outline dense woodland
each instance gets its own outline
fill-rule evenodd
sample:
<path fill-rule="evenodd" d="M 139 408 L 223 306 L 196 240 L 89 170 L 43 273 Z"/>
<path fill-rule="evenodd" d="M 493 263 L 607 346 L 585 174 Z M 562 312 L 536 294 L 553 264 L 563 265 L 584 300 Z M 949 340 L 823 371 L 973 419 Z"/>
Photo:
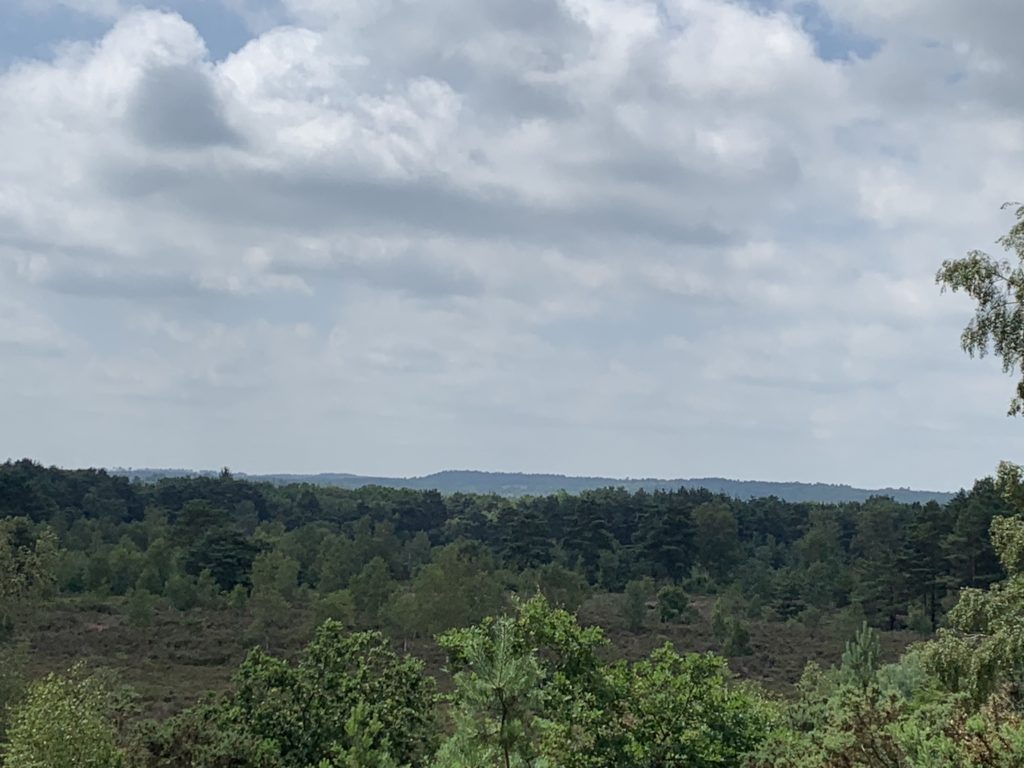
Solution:
<path fill-rule="evenodd" d="M 791 504 L 773 498 L 741 501 L 699 490 L 646 493 L 613 489 L 521 499 L 372 487 L 350 490 L 303 485 L 275 486 L 234 479 L 226 469 L 218 478 L 175 478 L 144 485 L 102 472 L 47 469 L 26 460 L 0 466 L 0 515 L 15 520 L 24 537 L 34 537 L 44 527 L 56 536 L 55 590 L 57 594 L 128 597 L 137 603 L 160 597 L 181 610 L 219 601 L 250 607 L 257 622 L 271 625 L 282 603 L 313 602 L 328 616 L 359 627 L 384 628 L 395 637 L 421 637 L 472 623 L 506 607 L 509 594 L 543 593 L 552 603 L 573 610 L 593 591 L 643 596 L 644 606 L 663 590 L 677 603 L 687 594 L 720 595 L 732 610 L 771 620 L 816 622 L 837 611 L 864 611 L 861 617 L 880 629 L 912 628 L 931 632 L 961 587 L 984 587 L 1005 576 L 987 535 L 993 519 L 1011 510 L 989 478 L 946 504 L 900 504 L 884 497 L 840 505 Z"/>
<path fill-rule="evenodd" d="M 0 559 L 5 662 L 0 691 L 8 702 L 6 765 L 271 766 L 483 766 L 972 765 L 989 765 L 984 750 L 1018 732 L 990 697 L 1007 695 L 998 658 L 977 660 L 954 627 L 976 628 L 991 599 L 1006 599 L 1021 549 L 1000 555 L 988 531 L 1014 515 L 1013 478 L 985 479 L 943 504 L 902 504 L 886 498 L 836 505 L 733 499 L 698 489 L 648 493 L 614 489 L 521 498 L 371 487 L 351 489 L 249 482 L 230 475 L 136 482 L 101 471 L 47 468 L 26 460 L 0 465 Z M 25 628 L 58 606 L 105 605 L 138 633 L 141 654 L 147 626 L 225 612 L 253 650 L 238 667 L 231 684 L 175 712 L 155 712 L 120 670 L 98 667 L 94 659 L 48 675 L 30 663 L 36 639 Z M 751 628 L 771 626 L 811 628 L 850 641 L 829 670 L 813 664 L 781 694 L 733 674 L 727 663 L 752 655 Z M 713 638 L 711 654 L 668 645 L 626 660 L 600 627 L 581 627 L 578 609 L 595 601 L 604 607 L 610 631 L 657 636 L 671 626 L 705 625 Z M 55 747 L 55 734 L 84 718 L 97 759 L 33 757 Z M 895 665 L 882 663 L 881 644 L 896 629 L 924 641 L 938 627 L 939 638 L 913 648 Z M 297 615 L 304 617 L 303 648 L 275 656 L 275 638 L 292 630 Z M 444 659 L 437 670 L 405 651 L 431 644 Z M 899 755 L 917 749 L 938 750 L 932 764 Z M 859 763 L 861 750 L 888 750 L 889 758 Z M 964 594 L 980 602 L 965 616 Z M 966 742 L 958 729 L 981 729 Z"/>

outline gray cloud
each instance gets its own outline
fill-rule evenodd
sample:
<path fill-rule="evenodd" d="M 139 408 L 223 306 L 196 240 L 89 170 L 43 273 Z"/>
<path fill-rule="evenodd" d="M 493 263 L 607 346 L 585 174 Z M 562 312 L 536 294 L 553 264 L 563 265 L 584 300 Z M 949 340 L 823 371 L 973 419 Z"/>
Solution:
<path fill-rule="evenodd" d="M 103 178 L 107 189 L 124 199 L 146 198 L 152 205 L 179 210 L 182 214 L 227 224 L 296 229 L 308 233 L 324 233 L 341 227 L 368 232 L 424 232 L 480 238 L 510 238 L 531 242 L 550 242 L 583 234 L 614 233 L 646 236 L 673 242 L 722 244 L 732 237 L 706 222 L 686 222 L 686 211 L 641 206 L 627 198 L 596 200 L 567 209 L 531 203 L 500 187 L 474 191 L 461 189 L 445 177 L 398 180 L 350 177 L 309 169 L 304 173 L 286 173 L 232 169 L 228 173 L 206 166 L 183 167 L 157 163 L 144 167 L 137 165 L 107 168 Z"/>
<path fill-rule="evenodd" d="M 237 143 L 239 138 L 226 122 L 220 103 L 207 77 L 195 69 L 184 67 L 167 67 L 145 72 L 132 97 L 129 109 L 129 119 L 133 130 L 140 140 L 155 147 L 192 149 Z"/>

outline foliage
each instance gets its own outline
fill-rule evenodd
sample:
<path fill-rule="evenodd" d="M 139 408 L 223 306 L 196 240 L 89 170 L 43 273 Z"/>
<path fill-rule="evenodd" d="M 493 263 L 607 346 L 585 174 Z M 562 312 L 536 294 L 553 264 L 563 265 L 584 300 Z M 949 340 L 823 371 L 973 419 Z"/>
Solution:
<path fill-rule="evenodd" d="M 495 621 L 503 622 L 501 636 L 507 648 L 506 658 L 516 659 L 517 668 L 527 679 L 536 681 L 537 694 L 527 696 L 528 710 L 534 717 L 529 722 L 537 734 L 532 753 L 537 764 L 578 768 L 616 764 L 623 753 L 624 737 L 622 726 L 624 716 L 622 690 L 598 655 L 606 643 L 603 633 L 596 627 L 580 627 L 572 615 L 560 609 L 553 609 L 541 595 L 516 605 L 516 616 L 508 620 L 488 619 L 473 627 L 450 631 L 438 639 L 448 652 L 450 669 L 457 675 L 466 669 L 472 674 L 474 660 L 484 648 L 484 658 L 497 658 L 494 643 L 496 636 Z M 536 672 L 532 662 L 523 660 L 532 656 L 535 660 Z"/>
<path fill-rule="evenodd" d="M 511 587 L 526 596 L 538 592 L 571 611 L 596 590 L 623 591 L 629 582 L 651 577 L 660 585 L 678 584 L 693 595 L 741 590 L 749 606 L 735 614 L 746 616 L 770 607 L 772 616 L 829 627 L 851 601 L 864 607 L 871 625 L 893 629 L 907 620 L 912 606 L 922 606 L 935 627 L 958 586 L 984 588 L 1004 575 L 987 536 L 992 519 L 1011 511 L 990 479 L 956 496 L 947 506 L 898 504 L 888 499 L 871 499 L 863 503 L 813 506 L 770 499 L 732 500 L 701 490 L 637 492 L 610 489 L 515 500 L 466 494 L 444 497 L 430 492 L 379 488 L 341 489 L 302 485 L 270 486 L 229 477 L 168 479 L 153 483 L 124 483 L 101 472 L 50 470 L 25 461 L 0 465 L 0 515 L 20 515 L 33 534 L 49 523 L 65 550 L 54 565 L 64 595 L 125 595 L 132 587 L 166 597 L 180 609 L 220 605 L 232 591 L 231 605 L 251 608 L 256 638 L 279 637 L 287 609 L 347 588 L 352 595 L 359 627 L 387 626 L 407 638 L 426 636 L 501 611 Z"/>
<path fill-rule="evenodd" d="M 349 588 L 352 594 L 357 615 L 362 623 L 372 626 L 378 626 L 381 620 L 382 610 L 397 587 L 390 573 L 389 567 L 384 557 L 376 556 L 352 580 Z"/>
<path fill-rule="evenodd" d="M 865 622 L 852 640 L 847 641 L 841 662 L 840 672 L 844 680 L 854 686 L 866 690 L 874 681 L 880 665 L 880 645 L 878 633 Z"/>
<path fill-rule="evenodd" d="M 0 633 L 8 632 L 13 624 L 15 617 L 34 601 L 47 594 L 56 580 L 56 566 L 58 559 L 58 546 L 55 534 L 48 526 L 38 529 L 26 518 L 0 519 Z"/>
<path fill-rule="evenodd" d="M 253 484 L 230 476 L 123 485 L 104 475 L 18 465 L 0 465 L 4 574 L 25 574 L 8 605 L 32 606 L 58 586 L 76 602 L 124 604 L 131 624 L 146 625 L 158 594 L 180 610 L 249 610 L 258 639 L 281 647 L 299 637 L 309 618 L 326 623 L 308 649 L 292 663 L 256 650 L 239 670 L 233 690 L 160 723 L 147 724 L 125 748 L 128 764 L 142 768 L 300 768 L 429 765 L 442 741 L 441 764 L 554 766 L 561 768 L 651 768 L 656 765 L 741 765 L 745 749 L 772 766 L 1009 766 L 1020 755 L 1021 619 L 1024 533 L 1013 515 L 1024 500 L 1024 474 L 1008 465 L 943 506 L 899 504 L 882 497 L 855 504 L 810 506 L 769 499 L 731 500 L 703 491 L 631 493 L 618 489 L 523 500 L 373 488 L 355 490 Z M 721 652 L 734 657 L 751 653 L 747 620 L 795 620 L 823 635 L 857 633 L 839 669 L 808 671 L 796 701 L 776 704 L 730 678 L 721 659 L 685 656 L 663 649 L 634 664 L 612 663 L 604 634 L 567 613 L 596 591 L 594 603 L 617 598 L 627 625 L 644 629 L 653 603 L 662 622 L 698 621 L 688 594 L 716 594 L 710 625 Z M 456 684 L 447 708 L 437 708 L 431 682 L 417 664 L 394 654 L 380 635 L 347 631 L 384 625 L 419 651 L 431 633 L 457 627 L 441 637 Z M 943 625 L 937 636 L 893 665 L 882 665 L 875 632 L 910 624 L 919 631 Z M 740 663 L 745 669 L 773 656 L 770 648 Z M 759 623 L 758 651 L 773 631 Z M 215 614 L 203 613 L 187 619 L 199 627 Z M 657 632 L 691 632 L 661 624 Z M 152 644 L 153 632 L 135 634 Z"/>
<path fill-rule="evenodd" d="M 136 627 L 146 627 L 152 624 L 156 602 L 156 597 L 144 589 L 132 589 L 126 597 L 126 612 L 129 623 Z"/>
<path fill-rule="evenodd" d="M 669 644 L 652 652 L 650 659 L 638 663 L 621 673 L 627 677 L 626 690 L 631 724 L 626 751 L 633 765 L 670 768 L 705 768 L 737 765 L 763 741 L 775 717 L 774 710 L 763 698 L 751 689 L 734 684 L 724 659 L 709 654 L 680 656 Z"/>
<path fill-rule="evenodd" d="M 28 660 L 29 652 L 27 644 L 23 643 L 0 645 L 0 740 L 3 736 L 6 728 L 10 708 L 18 702 L 24 694 L 26 682 L 25 677 L 25 668 Z"/>
<path fill-rule="evenodd" d="M 985 356 L 990 350 L 1001 359 L 1005 372 L 1022 371 L 1009 410 L 1011 414 L 1020 414 L 1024 409 L 1024 205 L 1015 208 L 1016 222 L 1007 234 L 999 238 L 997 242 L 1004 250 L 1013 254 L 1017 263 L 995 258 L 980 250 L 971 251 L 965 257 L 944 261 L 935 279 L 943 288 L 955 292 L 962 291 L 977 303 L 975 314 L 962 333 L 961 342 L 964 350 L 973 356 Z"/>
<path fill-rule="evenodd" d="M 697 616 L 696 610 L 691 606 L 688 594 L 682 587 L 671 585 L 660 588 L 657 594 L 659 616 L 662 622 L 688 623 L 694 620 Z"/>
<path fill-rule="evenodd" d="M 30 688 L 24 702 L 14 708 L 3 752 L 3 764 L 8 768 L 116 768 L 123 764 L 123 754 L 118 745 L 118 735 L 113 719 L 114 700 L 98 678 L 87 675 L 80 666 L 65 676 L 49 675 Z"/>
<path fill-rule="evenodd" d="M 1018 685 L 1024 681 L 1024 574 L 1021 568 L 1021 556 L 1024 546 L 1024 518 L 997 518 L 992 525 L 992 539 L 1010 577 L 986 590 L 966 589 L 961 592 L 960 599 L 947 618 L 947 625 L 939 630 L 935 641 L 927 646 L 926 662 L 937 676 L 950 690 L 965 693 L 979 704 L 1007 684 Z"/>
<path fill-rule="evenodd" d="M 648 612 L 648 602 L 653 597 L 655 589 L 653 580 L 649 578 L 634 580 L 627 583 L 623 598 L 623 620 L 630 631 L 636 632 L 642 629 L 645 625 Z"/>
<path fill-rule="evenodd" d="M 519 579 L 521 593 L 527 595 L 542 594 L 552 606 L 574 612 L 590 593 L 590 586 L 582 575 L 558 563 L 553 562 L 523 571 Z"/>
<path fill-rule="evenodd" d="M 737 614 L 743 606 L 727 594 L 716 599 L 712 612 L 711 621 L 712 633 L 719 644 L 723 653 L 729 656 L 747 655 L 751 653 L 749 630 L 746 625 Z"/>
<path fill-rule="evenodd" d="M 502 610 L 505 601 L 501 583 L 493 573 L 494 568 L 491 556 L 476 544 L 458 543 L 436 550 L 432 562 L 422 567 L 410 585 L 411 599 L 404 600 L 401 605 L 404 627 L 416 636 L 429 636 L 454 627 L 467 626 Z M 358 589 L 365 589 L 366 580 L 360 579 L 353 586 Z M 371 612 L 373 608 L 364 608 L 364 611 Z"/>
<path fill-rule="evenodd" d="M 453 711 L 454 733 L 443 745 L 436 764 L 438 768 L 482 768 L 486 766 L 522 767 L 537 765 L 537 752 L 545 722 L 540 714 L 544 703 L 540 684 L 542 675 L 539 663 L 532 651 L 517 641 L 514 620 L 505 617 L 487 625 L 483 631 L 457 634 L 449 638 L 449 649 L 457 653 L 462 667 L 454 676 L 456 688 Z"/>
<path fill-rule="evenodd" d="M 314 619 L 317 626 L 328 620 L 332 620 L 348 627 L 354 626 L 355 620 L 355 607 L 351 593 L 347 590 L 338 590 L 321 596 L 317 601 L 314 608 Z"/>
<path fill-rule="evenodd" d="M 251 652 L 236 674 L 233 690 L 221 701 L 206 703 L 171 720 L 165 728 L 151 727 L 143 739 L 138 765 L 156 767 L 188 765 L 216 768 L 307 768 L 327 762 L 327 766 L 348 766 L 369 755 L 383 768 L 390 765 L 424 766 L 432 753 L 438 739 L 433 681 L 423 674 L 422 663 L 395 654 L 379 633 L 350 633 L 338 622 L 326 621 L 293 665 L 258 649 Z"/>

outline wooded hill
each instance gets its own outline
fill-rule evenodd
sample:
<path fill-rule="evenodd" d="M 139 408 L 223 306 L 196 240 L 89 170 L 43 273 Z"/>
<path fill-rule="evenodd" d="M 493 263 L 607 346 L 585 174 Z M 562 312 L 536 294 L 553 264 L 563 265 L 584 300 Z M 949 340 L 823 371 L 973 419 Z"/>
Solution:
<path fill-rule="evenodd" d="M 880 495 L 904 503 L 948 502 L 955 494 L 948 492 L 915 490 L 907 488 L 862 489 L 842 484 L 734 480 L 722 478 L 665 479 L 647 478 L 643 479 L 569 476 L 562 475 L 449 470 L 418 477 L 377 477 L 341 473 L 252 475 L 236 472 L 238 478 L 277 484 L 310 484 L 354 489 L 369 485 L 417 490 L 436 490 L 444 494 L 459 493 L 494 494 L 511 497 L 549 495 L 561 492 L 576 493 L 604 488 L 621 488 L 631 492 L 642 490 L 646 492 L 702 489 L 739 499 L 776 497 L 785 501 L 828 503 L 861 502 Z M 118 468 L 109 471 L 134 479 L 150 482 L 165 478 L 215 476 L 220 472 L 177 469 Z"/>

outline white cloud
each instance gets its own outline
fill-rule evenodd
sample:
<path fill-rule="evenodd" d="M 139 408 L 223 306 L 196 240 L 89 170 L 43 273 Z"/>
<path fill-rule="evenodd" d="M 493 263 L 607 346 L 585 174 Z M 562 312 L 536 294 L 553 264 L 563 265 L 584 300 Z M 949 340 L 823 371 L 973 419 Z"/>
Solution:
<path fill-rule="evenodd" d="M 10 448 L 54 461 L 118 464 L 229 464 L 248 469 L 422 472 L 451 465 L 641 475 L 728 475 L 942 486 L 965 482 L 1021 443 L 1000 415 L 1006 382 L 995 369 L 962 359 L 955 342 L 969 307 L 936 291 L 931 278 L 940 260 L 994 239 L 1007 225 L 997 205 L 1016 195 L 1024 164 L 1024 104 L 1006 86 L 1021 58 L 1010 30 L 1021 12 L 1014 3 L 994 22 L 956 2 L 820 0 L 834 19 L 883 42 L 876 56 L 827 62 L 795 9 L 767 11 L 727 0 L 543 0 L 415 3 L 287 1 L 277 8 L 233 1 L 260 32 L 238 51 L 214 62 L 200 33 L 179 14 L 96 3 L 75 7 L 113 21 L 103 39 L 65 44 L 52 61 L 21 62 L 0 75 L 0 320 L 0 368 L 27 349 L 48 350 L 0 381 L 9 420 L 19 431 Z M 73 431 L 48 443 L 14 412 L 46 401 Z M 117 423 L 101 441 L 79 438 L 105 418 Z M 931 461 L 900 464 L 909 445 Z"/>

